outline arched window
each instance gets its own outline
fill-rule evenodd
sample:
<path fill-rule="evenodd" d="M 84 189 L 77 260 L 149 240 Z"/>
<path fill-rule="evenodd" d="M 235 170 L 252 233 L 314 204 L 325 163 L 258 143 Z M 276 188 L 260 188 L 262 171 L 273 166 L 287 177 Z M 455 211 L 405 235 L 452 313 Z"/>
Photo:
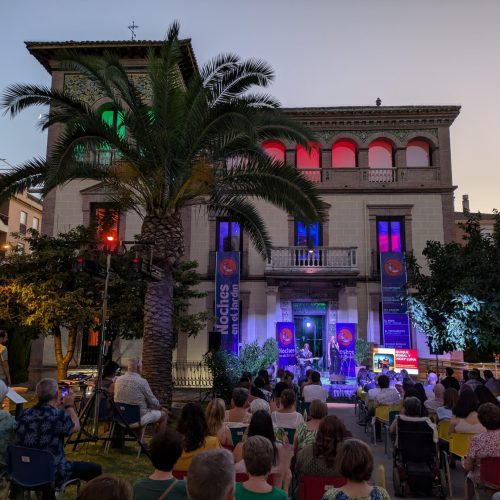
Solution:
<path fill-rule="evenodd" d="M 320 148 L 318 144 L 311 143 L 309 144 L 310 152 L 307 151 L 307 149 L 300 145 L 296 145 L 296 165 L 298 169 L 311 169 L 320 167 Z"/>
<path fill-rule="evenodd" d="M 266 154 L 273 159 L 278 161 L 285 162 L 285 146 L 281 142 L 275 141 L 265 141 L 262 146 Z"/>
<path fill-rule="evenodd" d="M 352 141 L 346 140 L 340 140 L 334 144 L 332 148 L 332 168 L 352 168 L 356 167 L 356 145 Z"/>
<path fill-rule="evenodd" d="M 430 151 L 429 144 L 425 141 L 420 139 L 416 139 L 409 142 L 406 149 L 406 165 L 409 167 L 425 167 L 430 166 Z"/>
<path fill-rule="evenodd" d="M 100 112 L 102 121 L 110 127 L 116 130 L 121 140 L 125 137 L 125 127 L 123 121 L 123 113 L 116 110 L 109 106 L 106 105 L 101 108 Z"/>
<path fill-rule="evenodd" d="M 385 140 L 375 140 L 369 145 L 368 158 L 368 163 L 370 168 L 379 169 L 386 169 L 394 167 L 393 148 L 391 143 Z"/>

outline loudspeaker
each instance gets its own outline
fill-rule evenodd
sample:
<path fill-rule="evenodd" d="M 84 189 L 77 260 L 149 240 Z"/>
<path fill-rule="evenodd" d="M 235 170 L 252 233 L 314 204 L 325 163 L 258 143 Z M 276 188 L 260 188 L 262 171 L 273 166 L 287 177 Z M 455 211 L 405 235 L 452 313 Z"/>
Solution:
<path fill-rule="evenodd" d="M 215 350 L 220 349 L 221 345 L 221 333 L 217 331 L 210 331 L 209 333 L 209 337 L 208 350 Z"/>

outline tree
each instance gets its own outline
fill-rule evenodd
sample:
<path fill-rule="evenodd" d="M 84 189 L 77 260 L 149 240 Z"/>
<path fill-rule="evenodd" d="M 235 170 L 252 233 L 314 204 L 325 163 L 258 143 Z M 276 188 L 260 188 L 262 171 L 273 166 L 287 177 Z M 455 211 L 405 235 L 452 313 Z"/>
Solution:
<path fill-rule="evenodd" d="M 75 352 L 77 332 L 90 327 L 96 318 L 101 323 L 102 308 L 103 278 L 102 273 L 95 273 L 96 269 L 103 270 L 98 260 L 105 261 L 105 254 L 92 243 L 92 229 L 79 227 L 56 237 L 43 236 L 32 230 L 30 235 L 22 239 L 27 243 L 32 251 L 28 254 L 15 253 L 0 262 L 0 315 L 4 321 L 19 325 L 35 339 L 39 334 L 54 336 L 54 346 L 59 379 L 65 378 L 68 366 Z M 118 336 L 129 339 L 142 337 L 143 329 L 143 306 L 147 280 L 145 276 L 131 271 L 131 263 L 134 253 L 132 252 L 124 256 L 112 255 L 108 299 L 108 325 Z M 180 332 L 194 337 L 203 327 L 207 318 L 206 313 L 188 314 L 188 307 L 191 299 L 204 297 L 205 293 L 197 292 L 193 288 L 200 280 L 196 262 L 188 261 L 181 263 L 174 276 L 174 322 L 176 336 Z M 67 350 L 63 353 L 62 330 L 68 331 Z M 75 267 L 75 254 L 80 254 L 82 269 L 77 271 Z"/>
<path fill-rule="evenodd" d="M 429 274 L 424 273 L 412 255 L 407 257 L 409 284 L 415 291 L 410 291 L 407 301 L 412 321 L 427 335 L 430 346 L 437 351 L 463 350 L 473 348 L 492 353 L 500 351 L 500 216 L 496 211 L 496 223 L 492 237 L 481 231 L 480 222 L 480 215 L 471 215 L 466 223 L 461 225 L 464 232 L 464 244 L 454 243 L 445 244 L 434 241 L 429 241 L 423 252 L 429 269 Z"/>
<path fill-rule="evenodd" d="M 216 215 L 228 216 L 239 222 L 263 257 L 269 259 L 271 243 L 265 223 L 254 204 L 258 199 L 268 202 L 310 223 L 325 218 L 325 206 L 312 183 L 292 167 L 266 157 L 259 143 L 269 138 L 290 140 L 308 147 L 308 141 L 314 140 L 313 134 L 279 112 L 279 102 L 268 94 L 253 91 L 254 87 L 266 88 L 273 79 L 273 71 L 267 63 L 257 59 L 242 60 L 234 54 L 219 55 L 205 65 L 185 84 L 179 74 L 181 55 L 178 23 L 173 23 L 160 50 L 148 52 L 147 65 L 152 94 L 146 98 L 128 74 L 118 57 L 107 51 L 102 57 L 92 57 L 71 53 L 62 54 L 61 69 L 75 71 L 88 77 L 122 117 L 126 132 L 106 125 L 96 111 L 87 104 L 56 90 L 34 85 L 11 85 L 3 94 L 2 107 L 14 117 L 25 108 L 37 105 L 50 105 L 50 110 L 41 123 L 43 130 L 55 124 L 64 128 L 46 159 L 34 158 L 0 179 L 0 198 L 4 199 L 35 185 L 42 185 L 45 193 L 74 179 L 95 179 L 115 195 L 110 198 L 124 210 L 133 210 L 143 217 L 141 239 L 155 242 L 155 262 L 163 271 L 161 280 L 148 282 L 144 306 L 143 371 L 153 390 L 169 405 L 172 394 L 172 352 L 175 340 L 173 325 L 173 274 L 184 253 L 184 235 L 181 213 L 183 208 L 198 205 Z M 87 160 L 103 143 L 115 151 L 114 157 L 121 159 L 104 168 Z"/>

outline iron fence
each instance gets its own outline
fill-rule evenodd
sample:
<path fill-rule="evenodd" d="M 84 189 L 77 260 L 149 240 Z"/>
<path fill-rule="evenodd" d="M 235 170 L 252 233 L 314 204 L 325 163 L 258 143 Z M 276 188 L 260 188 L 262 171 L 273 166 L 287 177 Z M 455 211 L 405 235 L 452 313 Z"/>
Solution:
<path fill-rule="evenodd" d="M 213 379 L 207 365 L 202 360 L 201 362 L 195 361 L 177 361 L 173 363 L 173 371 L 172 375 L 173 377 L 174 387 L 179 388 L 192 388 L 196 389 L 203 388 L 212 388 L 213 384 Z"/>

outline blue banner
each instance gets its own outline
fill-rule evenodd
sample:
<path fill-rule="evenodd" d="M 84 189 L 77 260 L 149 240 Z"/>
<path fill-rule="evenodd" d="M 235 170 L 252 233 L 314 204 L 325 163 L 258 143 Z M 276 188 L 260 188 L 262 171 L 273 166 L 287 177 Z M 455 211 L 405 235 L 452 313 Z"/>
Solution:
<path fill-rule="evenodd" d="M 284 369 L 291 365 L 296 365 L 297 362 L 296 357 L 295 334 L 295 326 L 293 322 L 276 322 L 276 337 L 278 344 L 279 353 L 278 362 L 278 367 Z"/>
<path fill-rule="evenodd" d="M 355 377 L 355 356 L 354 358 L 356 339 L 356 323 L 336 323 L 336 337 L 339 348 L 339 374 L 348 377 Z"/>
<path fill-rule="evenodd" d="M 238 355 L 239 350 L 240 324 L 240 313 L 239 309 L 240 295 L 240 256 L 239 252 L 217 252 L 216 257 L 215 296 L 215 330 L 221 334 L 221 349 L 234 354 Z"/>
<path fill-rule="evenodd" d="M 410 348 L 410 328 L 406 305 L 403 299 L 406 295 L 406 268 L 403 254 L 399 252 L 386 252 L 380 254 L 381 264 L 380 263 L 381 275 L 382 301 L 383 333 L 384 347 L 391 348 Z"/>

